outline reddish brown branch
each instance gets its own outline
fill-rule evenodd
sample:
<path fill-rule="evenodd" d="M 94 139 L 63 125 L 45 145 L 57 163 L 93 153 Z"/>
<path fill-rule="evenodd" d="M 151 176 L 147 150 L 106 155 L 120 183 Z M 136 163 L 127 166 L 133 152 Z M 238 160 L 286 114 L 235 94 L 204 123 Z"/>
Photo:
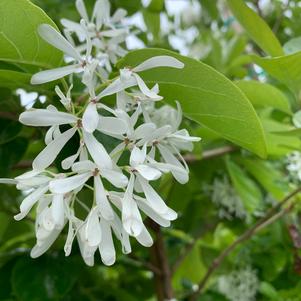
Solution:
<path fill-rule="evenodd" d="M 158 301 L 162 301 L 169 300 L 173 299 L 173 290 L 171 280 L 171 273 L 165 246 L 163 237 L 160 226 L 154 222 L 148 219 L 147 223 L 151 227 L 155 234 L 155 241 L 151 249 L 151 259 L 152 265 L 158 268 L 162 272 L 159 274 L 154 274 L 154 277 L 157 297 Z"/>

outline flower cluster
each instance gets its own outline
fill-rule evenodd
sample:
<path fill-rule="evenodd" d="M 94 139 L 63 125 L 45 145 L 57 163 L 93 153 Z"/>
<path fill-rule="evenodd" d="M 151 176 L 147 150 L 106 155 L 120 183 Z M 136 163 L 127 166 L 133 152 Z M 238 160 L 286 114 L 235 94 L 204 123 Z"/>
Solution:
<path fill-rule="evenodd" d="M 218 208 L 218 214 L 220 218 L 225 218 L 231 221 L 233 218 L 246 219 L 247 215 L 246 210 L 242 201 L 235 191 L 227 177 L 221 178 L 223 179 L 218 178 L 214 179 L 213 185 L 205 188 L 205 192 L 211 197 L 212 201 Z"/>
<path fill-rule="evenodd" d="M 144 246 L 152 246 L 153 240 L 143 222 L 143 216 L 147 216 L 163 227 L 168 227 L 171 221 L 177 218 L 177 213 L 169 208 L 150 183 L 170 172 L 179 183 L 188 182 L 188 168 L 180 152 L 193 150 L 193 141 L 199 141 L 199 138 L 190 136 L 187 130 L 179 129 L 182 119 L 182 110 L 177 102 L 177 110 L 165 105 L 158 107 L 156 103 L 164 99 L 159 94 L 159 88 L 157 84 L 150 89 L 139 74 L 142 71 L 158 67 L 176 68 L 180 69 L 184 67 L 183 63 L 171 56 L 159 56 L 150 58 L 135 67 L 129 67 L 119 70 L 119 75 L 113 80 L 107 80 L 107 76 L 111 71 L 111 66 L 126 51 L 120 46 L 129 30 L 122 26 L 122 19 L 125 15 L 124 10 L 118 10 L 110 17 L 110 6 L 107 0 L 96 0 L 93 16 L 89 19 L 82 0 L 76 0 L 76 6 L 82 18 L 80 24 L 67 20 L 62 21 L 67 39 L 49 25 L 43 24 L 38 29 L 40 36 L 51 45 L 63 51 L 71 64 L 57 69 L 42 71 L 32 76 L 32 84 L 39 84 L 59 79 L 70 74 L 70 88 L 64 93 L 57 85 L 55 90 L 65 111 L 59 111 L 53 104 L 44 109 L 32 109 L 20 114 L 20 122 L 28 126 L 49 127 L 45 137 L 46 146 L 33 161 L 32 170 L 16 178 L 15 182 L 19 190 L 29 193 L 21 203 L 20 213 L 15 216 L 16 221 L 24 218 L 37 203 L 36 234 L 37 242 L 30 254 L 35 258 L 44 253 L 53 243 L 68 223 L 68 233 L 64 249 L 67 257 L 71 252 L 73 241 L 76 237 L 86 265 L 94 265 L 94 253 L 99 250 L 103 264 L 110 265 L 115 262 L 115 252 L 113 234 L 120 241 L 124 254 L 131 252 L 130 235 Z M 80 144 L 74 147 L 74 154 L 64 159 L 60 164 L 65 173 L 54 173 L 52 166 L 57 157 L 74 136 L 79 136 Z M 72 94 L 72 81 L 75 76 L 80 77 L 87 90 L 86 103 L 74 101 Z M 94 195 L 91 207 L 78 193 L 84 189 L 90 189 Z M 107 106 L 103 100 L 106 96 L 116 97 L 115 106 Z M 100 137 L 109 137 L 115 143 L 114 147 L 101 142 Z M 86 210 L 86 216 L 83 220 L 77 214 L 77 205 Z M 77 48 L 72 39 L 73 33 L 82 44 Z M 98 95 L 95 88 L 101 84 L 102 90 Z"/>
<path fill-rule="evenodd" d="M 259 282 L 256 271 L 249 266 L 245 266 L 247 267 L 233 271 L 227 275 L 221 276 L 219 277 L 218 284 L 219 291 L 226 296 L 228 300 L 234 301 L 238 301 L 242 300 L 247 301 L 251 301 L 255 300 L 257 292 L 259 288 Z"/>

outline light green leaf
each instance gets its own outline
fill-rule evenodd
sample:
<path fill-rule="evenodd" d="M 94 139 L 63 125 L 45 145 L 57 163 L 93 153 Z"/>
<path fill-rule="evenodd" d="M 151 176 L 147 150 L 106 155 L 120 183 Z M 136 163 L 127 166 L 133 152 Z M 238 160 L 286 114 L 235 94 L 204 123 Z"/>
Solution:
<path fill-rule="evenodd" d="M 295 92 L 299 92 L 301 85 L 301 51 L 293 54 L 279 57 L 275 58 L 262 58 L 258 56 L 253 55 L 252 58 L 255 63 L 261 67 L 266 71 L 273 77 L 286 85 Z"/>
<path fill-rule="evenodd" d="M 272 31 L 262 18 L 256 14 L 253 10 L 246 5 L 243 0 L 227 0 L 228 5 L 236 18 L 239 22 L 244 28 L 257 45 L 263 49 L 266 53 L 272 56 L 280 56 L 284 54 L 280 43 Z"/>
<path fill-rule="evenodd" d="M 256 159 L 238 158 L 238 162 L 243 165 L 246 169 L 258 182 L 262 187 L 272 195 L 275 199 L 280 200 L 286 195 L 287 195 L 289 191 L 289 187 L 287 183 L 283 180 L 283 176 L 280 171 L 277 170 L 271 163 Z"/>
<path fill-rule="evenodd" d="M 60 65 L 62 57 L 62 53 L 50 45 L 40 38 L 37 32 L 37 28 L 39 24 L 46 23 L 51 25 L 56 28 L 56 26 L 48 16 L 38 7 L 27 0 L 12 0 L 8 1 L 4 0 L 0 0 L 0 26 L 1 30 L 0 37 L 0 60 L 12 62 L 20 64 L 31 65 L 48 68 Z"/>
<path fill-rule="evenodd" d="M 206 270 L 206 269 L 202 260 L 201 255 L 201 253 L 198 244 L 196 244 L 192 250 L 185 258 L 174 274 L 172 281 L 175 288 L 181 288 L 181 283 L 184 280 L 188 281 L 192 284 L 194 283 L 198 283 L 204 275 Z"/>
<path fill-rule="evenodd" d="M 236 191 L 240 197 L 243 202 L 246 209 L 249 213 L 253 213 L 259 206 L 262 200 L 262 194 L 259 188 L 255 182 L 235 163 L 227 159 L 226 162 L 227 169 L 229 173 L 231 180 Z"/>
<path fill-rule="evenodd" d="M 290 106 L 288 100 L 284 94 L 280 90 L 275 87 L 271 85 L 266 83 L 262 83 L 254 80 L 241 80 L 236 82 L 236 84 L 245 94 L 254 106 L 258 108 L 267 107 L 272 107 L 280 110 L 289 114 L 291 114 Z"/>
<path fill-rule="evenodd" d="M 173 56 L 185 64 L 184 69 L 164 68 L 158 68 L 145 71 L 140 73 L 147 84 L 151 87 L 157 82 L 160 87 L 160 93 L 170 104 L 175 105 L 175 99 L 180 102 L 184 113 L 187 117 L 199 123 L 238 145 L 243 147 L 261 156 L 266 156 L 266 148 L 263 130 L 255 111 L 250 102 L 237 86 L 221 74 L 212 68 L 200 62 L 190 58 L 182 56 L 170 51 L 161 49 L 144 49 L 131 52 L 119 62 L 119 66 L 135 66 L 149 58 L 155 56 L 166 55 Z"/>
<path fill-rule="evenodd" d="M 283 49 L 286 55 L 287 54 L 292 54 L 300 51 L 301 49 L 301 37 L 297 37 L 290 40 L 284 44 Z"/>
<path fill-rule="evenodd" d="M 285 155 L 294 150 L 301 150 L 301 140 L 297 137 L 299 136 L 289 135 L 294 129 L 292 126 L 267 118 L 263 118 L 261 119 L 265 132 L 266 139 L 267 145 L 267 151 L 269 155 L 276 156 L 280 156 Z"/>

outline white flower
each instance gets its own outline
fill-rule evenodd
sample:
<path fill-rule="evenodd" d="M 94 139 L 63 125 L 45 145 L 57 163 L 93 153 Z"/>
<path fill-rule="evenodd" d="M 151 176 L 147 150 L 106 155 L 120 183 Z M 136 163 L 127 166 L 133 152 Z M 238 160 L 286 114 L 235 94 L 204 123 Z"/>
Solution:
<path fill-rule="evenodd" d="M 57 31 L 51 26 L 47 24 L 43 24 L 38 27 L 38 32 L 41 37 L 47 42 L 67 55 L 74 59 L 75 63 L 70 65 L 49 70 L 42 71 L 37 73 L 32 76 L 31 80 L 31 84 L 41 84 L 56 80 L 73 73 L 89 72 L 94 69 L 95 61 L 90 59 L 91 50 L 91 46 L 87 46 L 87 50 L 85 58 L 82 58 L 80 54 L 72 44 L 68 41 Z M 86 43 L 92 43 L 88 38 Z"/>
<path fill-rule="evenodd" d="M 184 67 L 183 63 L 173 57 L 169 56 L 157 56 L 149 59 L 140 64 L 132 69 L 126 68 L 120 70 L 120 76 L 97 96 L 99 99 L 103 97 L 117 93 L 126 89 L 137 85 L 143 94 L 151 98 L 158 98 L 159 96 L 153 91 L 148 88 L 142 78 L 138 74 L 139 72 L 159 67 L 167 67 L 176 68 L 180 69 Z"/>

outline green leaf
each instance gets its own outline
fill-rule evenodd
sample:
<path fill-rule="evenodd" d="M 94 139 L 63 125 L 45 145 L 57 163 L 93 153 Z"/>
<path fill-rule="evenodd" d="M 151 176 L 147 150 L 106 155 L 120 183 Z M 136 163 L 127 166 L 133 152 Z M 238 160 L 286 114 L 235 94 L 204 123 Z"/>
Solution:
<path fill-rule="evenodd" d="M 295 92 L 297 92 L 300 90 L 301 82 L 301 51 L 293 54 L 279 57 L 275 58 L 262 58 L 256 55 L 251 56 L 254 62 L 261 67 L 266 71 L 273 77 L 286 85 Z"/>
<path fill-rule="evenodd" d="M 17 121 L 5 119 L 0 119 L 0 145 L 3 144 L 4 144 L 16 138 L 16 137 L 20 132 L 22 128 L 22 125 Z"/>
<path fill-rule="evenodd" d="M 284 44 L 283 49 L 286 55 L 287 54 L 292 54 L 300 51 L 301 49 L 301 37 L 297 37 L 290 40 Z"/>
<path fill-rule="evenodd" d="M 287 182 L 283 181 L 283 176 L 280 171 L 275 168 L 270 162 L 266 162 L 262 160 L 256 159 L 238 158 L 238 162 L 243 165 L 250 174 L 257 180 L 260 185 L 276 199 L 281 200 L 284 196 L 288 194 L 290 190 Z"/>
<path fill-rule="evenodd" d="M 257 45 L 263 49 L 266 53 L 272 56 L 280 56 L 284 54 L 280 43 L 272 31 L 262 18 L 259 16 L 241 0 L 227 0 L 228 5 L 236 18 L 239 22 L 244 28 Z"/>
<path fill-rule="evenodd" d="M 198 283 L 204 275 L 206 271 L 206 269 L 202 260 L 201 255 L 201 253 L 198 244 L 196 244 L 192 250 L 193 251 L 189 252 L 181 264 L 176 271 L 173 277 L 172 281 L 175 288 L 181 288 L 181 283 L 186 280 L 190 282 L 191 283 Z"/>
<path fill-rule="evenodd" d="M 45 23 L 49 24 L 58 29 L 53 22 L 41 9 L 27 0 L 0 0 L 0 26 L 1 30 L 0 37 L 0 85 L 6 87 L 12 88 L 21 87 L 26 88 L 30 87 L 30 76 L 41 68 L 53 68 L 59 66 L 62 60 L 62 53 L 39 37 L 37 32 L 37 28 L 40 24 Z M 16 64 L 15 65 L 3 66 L 4 62 Z"/>
<path fill-rule="evenodd" d="M 72 287 L 74 284 L 78 276 L 79 265 L 70 258 L 67 261 L 58 257 L 54 258 L 44 256 L 38 259 L 22 258 L 18 261 L 13 270 L 12 281 L 13 290 L 19 301 L 37 301 L 41 300 L 46 301 L 61 300 Z"/>
<path fill-rule="evenodd" d="M 297 135 L 290 135 L 294 129 L 291 125 L 285 124 L 281 122 L 267 118 L 262 117 L 261 120 L 265 131 L 265 135 L 267 144 L 267 154 L 274 156 L 280 156 L 285 155 L 294 150 L 301 150 L 301 142 Z M 299 130 L 294 130 L 297 131 Z"/>
<path fill-rule="evenodd" d="M 0 26 L 1 30 L 0 37 L 0 61 L 4 61 L 13 62 L 18 64 L 33 65 L 48 68 L 60 65 L 62 58 L 62 53 L 40 38 L 37 32 L 37 28 L 40 24 L 45 23 L 49 24 L 56 28 L 56 26 L 48 16 L 38 7 L 27 0 L 12 0 L 8 1 L 4 0 L 0 0 Z"/>
<path fill-rule="evenodd" d="M 140 73 L 142 77 L 150 87 L 156 83 L 160 84 L 160 93 L 170 104 L 175 105 L 175 99 L 181 103 L 184 115 L 210 129 L 224 138 L 229 140 L 263 157 L 266 155 L 266 148 L 263 130 L 255 111 L 250 102 L 237 86 L 217 71 L 203 63 L 187 57 L 182 56 L 170 51 L 161 49 L 144 49 L 131 52 L 119 62 L 119 67 L 128 66 L 135 66 L 149 58 L 155 56 L 166 55 L 173 56 L 185 64 L 184 69 L 164 68 L 158 68 L 145 71 Z"/>
<path fill-rule="evenodd" d="M 262 83 L 254 80 L 241 80 L 236 82 L 236 84 L 245 94 L 254 106 L 258 108 L 267 107 L 272 107 L 287 113 L 291 114 L 290 106 L 288 100 L 284 94 L 278 89 L 271 85 L 266 83 Z"/>
<path fill-rule="evenodd" d="M 227 169 L 229 173 L 232 182 L 236 191 L 242 200 L 246 209 L 249 213 L 253 213 L 257 209 L 261 203 L 262 199 L 262 194 L 259 188 L 255 182 L 249 177 L 247 175 L 237 164 L 227 159 L 226 162 Z"/>

